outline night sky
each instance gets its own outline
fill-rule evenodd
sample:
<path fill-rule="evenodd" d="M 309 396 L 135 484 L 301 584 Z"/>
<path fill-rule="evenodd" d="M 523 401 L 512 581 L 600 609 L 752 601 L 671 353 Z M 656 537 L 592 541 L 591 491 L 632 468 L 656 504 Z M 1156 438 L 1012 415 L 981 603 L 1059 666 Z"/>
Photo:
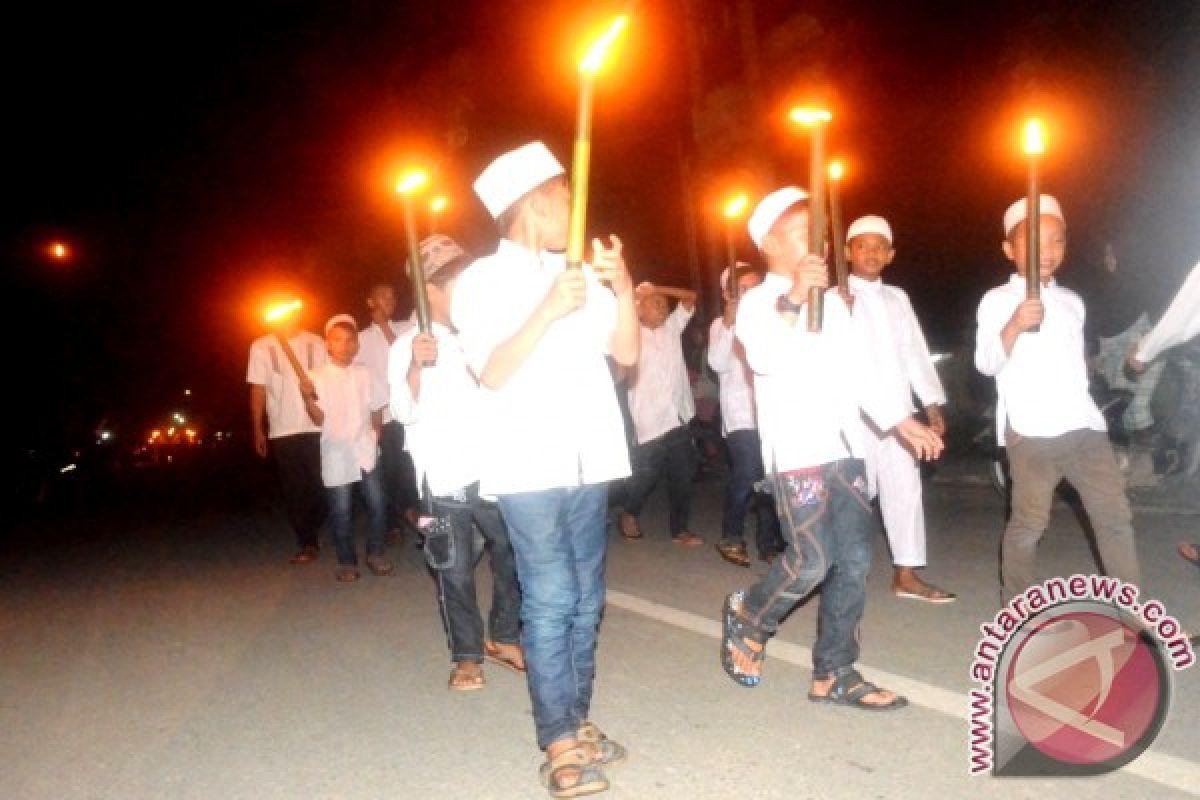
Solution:
<path fill-rule="evenodd" d="M 494 246 L 494 233 L 468 186 L 479 169 L 504 149 L 541 137 L 569 164 L 574 107 L 573 63 L 583 38 L 628 3 L 494 0 L 490 2 L 248 2 L 178 6 L 55 5 L 11 19 L 4 47 L 8 208 L 1 225 L 9 320 L 33 320 L 28 332 L 12 337 L 20 439 L 85 432 L 105 414 L 137 420 L 170 408 L 187 386 L 211 423 L 245 431 L 245 359 L 267 291 L 292 287 L 306 296 L 310 330 L 339 310 L 365 317 L 362 294 L 373 280 L 404 285 L 401 218 L 391 188 L 402 165 L 416 158 L 433 165 L 452 206 L 442 226 L 481 253 Z M 899 252 L 889 278 L 907 289 L 937 343 L 969 341 L 973 310 L 983 290 L 1006 279 L 999 248 L 1001 212 L 1024 191 L 1016 131 L 1025 113 L 1041 112 L 1051 127 L 1045 189 L 1063 199 L 1072 233 L 1064 284 L 1094 269 L 1105 241 L 1115 243 L 1122 267 L 1142 274 L 1147 304 L 1160 305 L 1200 255 L 1200 52 L 1200 4 L 1191 0 L 1071 0 L 978 5 L 958 2 L 754 2 L 754 38 L 740 36 L 735 2 L 694 0 L 691 41 L 682 0 L 635 3 L 635 20 L 598 97 L 590 229 L 622 234 L 636 279 L 688 283 L 687 196 L 700 225 L 711 223 L 720 191 L 735 182 L 759 191 L 806 179 L 806 145 L 783 121 L 789 103 L 812 98 L 832 104 L 831 151 L 847 158 L 846 218 L 874 211 L 892 220 Z M 52 264 L 40 249 L 57 237 L 74 247 L 68 264 Z M 709 285 L 718 267 L 702 237 L 699 267 Z M 760 80 L 752 92 L 743 44 L 752 43 Z"/>

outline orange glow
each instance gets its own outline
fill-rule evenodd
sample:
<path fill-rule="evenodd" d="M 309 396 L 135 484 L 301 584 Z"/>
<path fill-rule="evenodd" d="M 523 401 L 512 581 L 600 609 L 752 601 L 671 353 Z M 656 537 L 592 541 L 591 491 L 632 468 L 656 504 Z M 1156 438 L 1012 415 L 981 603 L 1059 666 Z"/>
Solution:
<path fill-rule="evenodd" d="M 47 252 L 51 258 L 61 261 L 66 260 L 70 254 L 70 248 L 64 243 L 60 241 L 55 241 L 48 245 Z"/>
<path fill-rule="evenodd" d="M 278 321 L 301 309 L 304 306 L 301 300 L 297 299 L 289 302 L 279 303 L 268 307 L 265 313 L 265 320 L 269 323 Z"/>
<path fill-rule="evenodd" d="M 416 192 L 428 184 L 429 180 L 429 175 L 426 171 L 419 169 L 413 169 L 404 174 L 396 186 L 396 192 L 400 194 L 408 195 Z"/>
<path fill-rule="evenodd" d="M 1044 125 L 1040 119 L 1035 118 L 1028 120 L 1025 124 L 1023 134 L 1023 150 L 1028 155 L 1040 155 L 1045 153 L 1046 146 Z"/>
<path fill-rule="evenodd" d="M 622 15 L 614 19 L 605 33 L 596 40 L 580 63 L 579 68 L 581 72 L 593 74 L 598 73 L 609 50 L 615 41 L 627 26 L 629 21 L 628 16 Z"/>
<path fill-rule="evenodd" d="M 843 164 L 839 161 L 835 160 L 829 164 L 828 172 L 830 180 L 835 181 L 839 181 L 843 178 L 845 171 Z"/>
<path fill-rule="evenodd" d="M 799 108 L 794 108 L 790 110 L 788 117 L 791 121 L 798 124 L 811 127 L 821 123 L 826 123 L 832 121 L 832 115 L 830 111 L 821 109 Z"/>
<path fill-rule="evenodd" d="M 746 193 L 742 192 L 735 195 L 728 199 L 723 208 L 722 214 L 728 219 L 732 220 L 743 216 L 748 206 L 748 197 Z"/>
<path fill-rule="evenodd" d="M 430 205 L 430 210 L 435 214 L 439 214 L 445 211 L 448 206 L 448 199 L 443 195 L 438 195 L 431 200 Z"/>

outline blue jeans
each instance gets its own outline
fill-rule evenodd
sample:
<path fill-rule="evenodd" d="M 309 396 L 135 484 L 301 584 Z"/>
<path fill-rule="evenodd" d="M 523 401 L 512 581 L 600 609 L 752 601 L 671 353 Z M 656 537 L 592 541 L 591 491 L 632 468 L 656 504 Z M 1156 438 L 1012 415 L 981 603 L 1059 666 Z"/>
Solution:
<path fill-rule="evenodd" d="M 361 481 L 326 488 L 330 509 L 330 518 L 338 565 L 352 566 L 357 564 L 353 533 L 354 487 L 358 485 L 368 512 L 368 519 L 366 548 L 368 556 L 383 555 L 385 548 L 384 544 L 386 507 L 382 481 L 381 469 L 377 463 L 375 469 L 368 473 L 363 471 Z"/>
<path fill-rule="evenodd" d="M 746 591 L 742 611 L 749 623 L 770 635 L 775 633 L 786 614 L 817 586 L 821 585 L 817 640 L 813 649 L 814 677 L 823 678 L 855 663 L 859 654 L 857 631 L 865 606 L 865 581 L 871 565 L 875 518 L 868 499 L 864 465 L 861 459 L 845 459 L 816 467 L 779 473 L 772 476 L 779 515 L 788 547 L 763 579 Z"/>
<path fill-rule="evenodd" d="M 594 680 L 597 633 L 605 597 L 604 570 L 605 565 L 607 485 L 601 484 L 572 488 L 560 488 L 501 496 L 499 500 L 513 546 L 522 593 L 521 613 L 522 633 L 538 746 L 544 749 L 555 742 L 576 737 L 578 726 L 588 718 Z"/>
<path fill-rule="evenodd" d="M 783 551 L 786 547 L 781 534 L 778 517 L 768 497 L 755 492 L 754 485 L 764 477 L 760 437 L 756 429 L 742 429 L 728 433 L 725 443 L 729 453 L 731 468 L 725 495 L 722 525 L 722 543 L 744 543 L 744 521 L 747 511 L 753 507 L 756 519 L 756 541 L 758 553 L 761 558 Z"/>
<path fill-rule="evenodd" d="M 499 510 L 494 504 L 481 500 L 477 492 L 478 484 L 474 484 L 460 497 L 433 497 L 434 513 L 448 520 L 454 538 L 452 563 L 441 569 L 435 569 L 439 591 L 439 599 L 452 660 L 482 662 L 484 655 L 484 628 L 476 592 L 475 571 L 486 544 L 489 550 L 493 574 L 493 593 L 487 628 L 490 640 L 504 644 L 516 644 L 519 639 L 519 619 L 520 597 L 512 547 Z"/>

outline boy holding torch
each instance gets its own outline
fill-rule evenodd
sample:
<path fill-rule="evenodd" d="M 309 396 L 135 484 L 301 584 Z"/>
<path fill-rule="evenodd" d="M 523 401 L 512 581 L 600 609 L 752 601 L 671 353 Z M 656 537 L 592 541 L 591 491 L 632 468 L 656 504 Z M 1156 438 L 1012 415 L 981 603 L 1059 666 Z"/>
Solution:
<path fill-rule="evenodd" d="M 1061 207 L 1055 197 L 1039 194 L 1040 294 L 1031 297 L 1026 286 L 1028 202 L 1024 197 L 1005 210 L 1003 251 L 1016 270 L 1006 284 L 987 291 L 978 307 L 975 364 L 980 373 L 995 378 L 997 391 L 996 427 L 998 443 L 1007 449 L 1012 482 L 1011 515 L 1002 539 L 1001 568 L 1005 600 L 1014 597 L 1034 582 L 1035 551 L 1049 520 L 1055 489 L 1063 477 L 1070 481 L 1080 495 L 1095 532 L 1095 540 L 1105 573 L 1136 585 L 1140 574 L 1133 536 L 1131 511 L 1125 492 L 1125 483 L 1108 440 L 1106 421 L 1089 394 L 1084 339 L 1085 307 L 1079 295 L 1058 285 L 1053 278 L 1065 257 L 1066 227 Z"/>
<path fill-rule="evenodd" d="M 906 292 L 883 282 L 881 277 L 894 258 L 892 229 L 886 219 L 874 214 L 855 219 L 846 232 L 845 254 L 852 270 L 846 281 L 854 298 L 852 316 L 866 342 L 877 355 L 882 366 L 889 391 L 912 412 L 912 394 L 919 398 L 933 431 L 944 436 L 946 425 L 940 409 L 947 399 L 932 360 L 921 328 Z M 894 435 L 882 435 L 868 424 L 863 432 L 868 483 L 872 494 L 878 493 L 882 516 L 894 564 L 893 593 L 900 598 L 915 599 L 937 604 L 953 602 L 956 596 L 924 581 L 914 570 L 926 566 L 926 537 L 919 463 Z"/>
<path fill-rule="evenodd" d="M 759 684 L 767 642 L 798 601 L 820 584 L 821 596 L 810 701 L 876 711 L 901 709 L 908 701 L 866 681 L 854 667 L 859 651 L 857 630 L 864 609 L 874 530 L 860 439 L 860 408 L 883 431 L 893 431 L 921 458 L 936 458 L 943 448 L 940 436 L 908 414 L 906 405 L 887 390 L 875 357 L 861 338 L 839 293 L 827 291 L 828 271 L 822 258 L 809 252 L 808 196 L 790 186 L 769 194 L 758 204 L 748 223 L 749 233 L 767 261 L 768 273 L 760 285 L 747 291 L 736 315 L 736 332 L 752 371 L 764 463 L 771 478 L 787 548 L 761 581 L 726 598 L 720 658 L 727 675 L 741 686 L 752 687 Z M 808 331 L 805 322 L 810 291 L 824 292 L 825 310 L 821 331 Z"/>
<path fill-rule="evenodd" d="M 298 301 L 289 313 L 282 313 L 270 323 L 275 330 L 256 339 L 250 347 L 246 381 L 250 386 L 250 410 L 255 450 L 260 458 L 271 456 L 275 464 L 288 520 L 296 536 L 298 550 L 289 561 L 294 564 L 307 564 L 315 560 L 319 551 L 318 532 L 326 513 L 320 463 L 320 428 L 313 423 L 307 414 L 301 392 L 301 377 L 290 363 L 285 343 L 305 371 L 317 369 L 326 363 L 324 340 L 300 327 L 300 309 Z"/>
<path fill-rule="evenodd" d="M 562 166 L 542 143 L 534 142 L 498 157 L 476 180 L 474 190 L 496 221 L 502 238 L 494 254 L 477 260 L 458 278 L 451 311 L 467 361 L 484 386 L 481 493 L 497 496 L 511 536 L 522 592 L 522 633 L 538 746 L 547 752 L 541 775 L 553 797 L 572 797 L 603 791 L 609 786 L 601 768 L 624 757 L 624 750 L 589 721 L 598 626 L 604 603 L 607 483 L 630 475 L 623 421 L 605 354 L 624 368 L 636 364 L 639 332 L 632 283 L 623 258 L 620 239 L 593 240 L 594 262 L 569 269 L 563 254 L 568 238 L 569 190 Z"/>

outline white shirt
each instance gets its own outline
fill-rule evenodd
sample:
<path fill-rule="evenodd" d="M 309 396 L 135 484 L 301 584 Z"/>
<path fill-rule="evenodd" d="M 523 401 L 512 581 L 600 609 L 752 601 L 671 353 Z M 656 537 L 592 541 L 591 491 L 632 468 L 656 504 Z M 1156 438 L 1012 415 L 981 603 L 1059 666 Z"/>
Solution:
<path fill-rule="evenodd" d="M 778 298 L 791 290 L 791 279 L 769 272 L 762 283 L 744 293 L 736 316 L 735 331 L 754 375 L 754 386 L 764 463 L 768 470 L 785 471 L 822 465 L 848 457 L 862 458 L 860 409 L 866 412 L 880 430 L 888 431 L 907 416 L 906 404 L 886 391 L 878 359 L 865 343 L 841 297 L 833 289 L 825 294 L 822 332 L 808 333 L 804 311 L 792 325 L 775 309 Z"/>
<path fill-rule="evenodd" d="M 321 449 L 322 477 L 325 487 L 335 487 L 360 480 L 363 472 L 371 472 L 375 467 L 377 455 L 377 437 L 371 422 L 371 412 L 379 410 L 386 404 L 386 400 L 364 366 L 355 364 L 345 367 L 327 363 L 310 374 L 317 396 L 317 404 L 325 415 L 321 430 Z"/>
<path fill-rule="evenodd" d="M 377 323 L 373 322 L 370 326 L 359 331 L 359 351 L 353 362 L 367 367 L 372 379 L 378 382 L 386 394 L 388 382 L 388 362 L 390 346 L 384 331 Z M 408 321 L 399 322 L 388 320 L 395 339 L 400 336 L 413 324 Z M 384 406 L 383 423 L 386 424 L 392 421 L 392 415 L 389 406 Z"/>
<path fill-rule="evenodd" d="M 303 433 L 314 433 L 320 430 L 308 416 L 294 371 L 274 334 L 268 334 L 257 339 L 251 344 L 246 379 L 249 384 L 264 386 L 269 439 Z M 310 372 L 328 362 L 324 340 L 312 333 L 301 331 L 292 336 L 288 341 L 301 365 Z"/>
<path fill-rule="evenodd" d="M 855 298 L 852 315 L 867 342 L 886 369 L 885 376 L 890 383 L 888 389 L 905 403 L 910 413 L 914 410 L 911 399 L 914 391 L 923 407 L 946 404 L 946 395 L 930 355 L 926 341 L 907 294 L 900 288 L 888 285 L 879 280 L 869 281 L 850 274 L 849 287 Z"/>
<path fill-rule="evenodd" d="M 628 391 L 629 408 L 639 444 L 653 440 L 676 428 L 688 423 L 695 415 L 695 404 L 682 351 L 682 334 L 694 312 L 679 302 L 659 328 L 640 327 L 640 345 L 638 362 L 631 376 Z"/>
<path fill-rule="evenodd" d="M 1026 281 L 1015 273 L 1006 284 L 989 290 L 983 297 L 977 312 L 976 367 L 983 374 L 995 377 L 998 397 L 996 415 L 997 440 L 1003 446 L 1006 427 L 1019 434 L 1034 437 L 1052 437 L 1080 429 L 1106 430 L 1105 420 L 1089 394 L 1083 330 L 1085 311 L 1084 302 L 1075 292 L 1057 285 L 1054 280 L 1039 293 L 1046 312 L 1038 333 L 1025 332 L 1017 335 L 1011 355 L 1005 353 L 1001 339 L 1001 331 L 1026 295 Z"/>
<path fill-rule="evenodd" d="M 1164 350 L 1187 341 L 1200 334 L 1200 264 L 1197 264 L 1191 271 L 1159 322 L 1140 340 L 1135 357 L 1144 364 L 1152 361 Z"/>
<path fill-rule="evenodd" d="M 757 428 L 754 404 L 754 396 L 752 384 L 753 374 L 746 360 L 744 348 L 736 339 L 733 328 L 726 326 L 722 317 L 718 317 L 711 323 L 707 355 L 708 363 L 718 376 L 720 409 L 723 436 L 737 430 Z"/>
<path fill-rule="evenodd" d="M 588 289 L 584 307 L 552 323 L 527 358 L 500 389 L 481 389 L 484 398 L 483 425 L 486 447 L 480 490 L 481 494 L 506 494 L 599 483 L 630 475 L 628 452 L 616 392 L 605 357 L 617 322 L 617 301 L 611 291 L 600 283 L 588 265 L 583 266 Z M 557 275 L 566 268 L 563 254 L 535 253 L 502 239 L 495 254 L 477 260 L 457 279 L 452 304 L 452 318 L 469 365 L 479 376 L 495 348 L 513 336 L 542 302 Z"/>
<path fill-rule="evenodd" d="M 438 356 L 435 366 L 421 368 L 418 397 L 414 399 L 406 376 L 412 361 L 412 342 L 419 331 L 414 327 L 402 334 L 392 346 L 389 362 L 390 403 L 393 417 L 406 427 L 405 447 L 411 453 L 416 468 L 418 485 L 427 479 L 430 493 L 441 498 L 480 480 L 482 392 L 468 365 L 457 336 L 441 323 L 433 322 L 432 331 L 438 343 Z"/>

